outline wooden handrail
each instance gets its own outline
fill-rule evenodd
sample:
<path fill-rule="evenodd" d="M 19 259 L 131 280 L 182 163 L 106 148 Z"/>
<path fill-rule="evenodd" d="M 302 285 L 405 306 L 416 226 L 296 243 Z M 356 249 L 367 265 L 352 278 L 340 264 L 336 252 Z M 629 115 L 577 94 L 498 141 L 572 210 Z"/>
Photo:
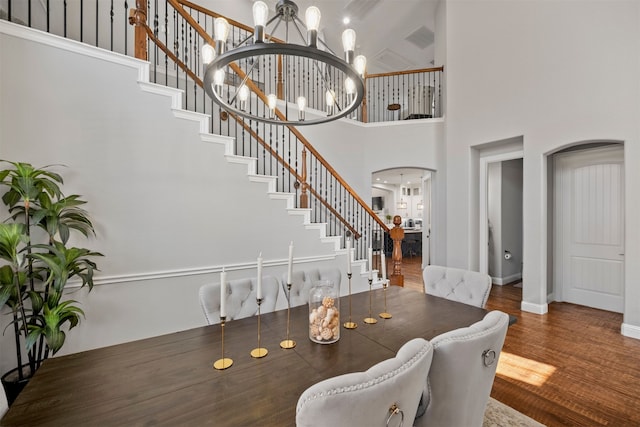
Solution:
<path fill-rule="evenodd" d="M 301 133 L 294 126 L 285 125 L 298 139 L 320 162 L 324 166 L 361 206 L 379 225 L 384 231 L 388 232 L 389 228 L 365 202 L 361 198 L 353 189 L 321 155 Z M 184 0 L 168 0 L 183 18 L 197 31 L 200 36 L 213 46 L 215 46 L 215 42 L 211 37 L 183 8 L 179 7 L 181 3 L 189 3 Z M 247 78 L 245 83 L 265 104 L 269 104 L 267 97 L 253 81 Z M 245 80 L 246 75 L 243 70 L 234 63 L 231 63 L 230 66 L 239 76 L 241 80 Z M 276 107 L 275 114 L 282 120 L 286 120 L 286 116 Z M 202 8 L 201 13 L 208 13 Z M 211 12 L 212 16 L 216 16 Z"/>
<path fill-rule="evenodd" d="M 184 6 L 186 6 L 204 14 L 211 16 L 215 18 L 222 17 L 226 19 L 230 25 L 240 28 L 248 32 L 253 33 L 255 29 L 251 27 L 239 22 L 217 13 L 207 9 L 201 6 L 186 0 L 176 0 L 176 2 Z M 278 43 L 284 43 L 284 41 L 280 39 L 273 37 L 269 37 L 270 41 Z M 174 8 L 178 9 L 172 1 L 170 0 Z"/>
<path fill-rule="evenodd" d="M 373 74 L 367 74 L 364 79 L 383 77 L 412 74 L 423 73 L 429 72 L 444 71 L 444 65 L 439 67 L 430 68 L 402 71 L 392 72 Z"/>

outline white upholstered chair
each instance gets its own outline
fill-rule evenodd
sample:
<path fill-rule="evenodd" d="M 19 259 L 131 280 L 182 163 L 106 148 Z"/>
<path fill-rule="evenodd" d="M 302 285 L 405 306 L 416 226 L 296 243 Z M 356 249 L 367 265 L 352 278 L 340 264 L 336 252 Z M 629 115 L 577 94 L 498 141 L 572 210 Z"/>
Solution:
<path fill-rule="evenodd" d="M 430 265 L 423 269 L 424 291 L 428 294 L 484 308 L 487 302 L 491 288 L 491 279 L 489 275 L 477 272 L 455 268 Z"/>
<path fill-rule="evenodd" d="M 296 411 L 296 425 L 300 427 L 323 426 L 344 426 L 357 427 L 384 426 L 391 415 L 390 426 L 400 425 L 400 419 L 404 417 L 404 426 L 410 426 L 417 409 L 421 393 L 424 387 L 433 355 L 432 345 L 427 340 L 416 338 L 403 345 L 395 357 L 383 361 L 373 366 L 365 372 L 350 373 L 330 378 L 315 384 L 303 392 L 298 401 Z M 392 416 L 391 410 L 395 403 L 398 412 Z"/>
<path fill-rule="evenodd" d="M 1 384 L 0 387 L 0 420 L 8 410 L 8 404 L 4 388 Z"/>
<path fill-rule="evenodd" d="M 227 321 L 252 316 L 257 314 L 258 306 L 256 301 L 257 283 L 257 278 L 244 278 L 231 280 L 227 282 L 227 292 L 226 307 Z M 199 292 L 200 303 L 206 318 L 208 324 L 216 324 L 220 322 L 220 283 L 214 283 L 201 286 Z M 261 305 L 261 313 L 271 312 L 275 309 L 279 288 L 279 282 L 274 276 L 262 276 L 262 291 L 263 301 Z"/>
<path fill-rule="evenodd" d="M 323 269 L 312 269 L 301 271 L 293 271 L 291 280 L 292 284 L 290 295 L 290 303 L 291 307 L 302 305 L 308 303 L 309 292 L 314 283 L 321 280 L 330 280 L 339 289 L 341 281 L 341 271 L 337 268 L 325 268 Z M 282 277 L 282 286 L 286 297 L 287 295 L 287 272 Z"/>
<path fill-rule="evenodd" d="M 414 426 L 442 427 L 461 426 L 467 427 L 482 426 L 485 409 L 489 399 L 499 358 L 504 342 L 508 326 L 509 318 L 507 314 L 500 311 L 491 311 L 480 321 L 468 327 L 458 329 L 439 335 L 431 340 L 434 350 L 434 355 L 425 390 Z"/>

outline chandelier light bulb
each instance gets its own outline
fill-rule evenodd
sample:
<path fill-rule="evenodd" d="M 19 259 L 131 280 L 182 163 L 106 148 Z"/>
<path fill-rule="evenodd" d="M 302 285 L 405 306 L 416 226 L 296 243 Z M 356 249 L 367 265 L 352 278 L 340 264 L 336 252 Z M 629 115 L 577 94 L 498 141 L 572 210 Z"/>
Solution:
<path fill-rule="evenodd" d="M 270 117 L 274 117 L 275 113 L 275 109 L 277 104 L 277 98 L 275 94 L 269 94 L 267 98 L 268 98 L 268 107 L 270 111 Z"/>
<path fill-rule="evenodd" d="M 230 26 L 228 22 L 225 18 L 218 17 L 214 21 L 214 39 L 216 42 L 216 52 L 218 56 L 224 53 L 226 49 L 226 43 L 228 35 L 230 30 Z"/>
<path fill-rule="evenodd" d="M 249 91 L 248 87 L 243 85 L 239 90 L 238 97 L 240 101 L 245 101 L 247 100 L 249 95 Z"/>
<path fill-rule="evenodd" d="M 342 34 L 342 41 L 345 54 L 345 59 L 347 63 L 351 64 L 353 63 L 353 59 L 356 40 L 356 32 L 352 29 L 346 29 Z"/>
<path fill-rule="evenodd" d="M 335 102 L 335 92 L 332 90 L 327 90 L 325 94 L 325 98 L 327 106 L 327 114 L 330 116 L 334 114 Z"/>
<path fill-rule="evenodd" d="M 214 22 L 214 33 L 216 41 L 226 42 L 229 32 L 230 26 L 228 22 L 225 18 L 217 17 Z"/>
<path fill-rule="evenodd" d="M 356 91 L 355 83 L 354 82 L 351 78 L 347 77 L 345 80 L 345 85 L 344 83 L 346 93 L 349 95 L 353 95 Z"/>
<path fill-rule="evenodd" d="M 306 9 L 305 18 L 307 30 L 311 30 L 318 31 L 321 17 L 320 11 L 316 6 L 312 6 Z"/>
<path fill-rule="evenodd" d="M 254 26 L 260 26 L 264 27 L 266 23 L 268 18 L 269 10 L 267 4 L 262 1 L 258 1 L 253 4 L 252 13 L 253 11 Z"/>
<path fill-rule="evenodd" d="M 355 57 L 354 62 L 354 67 L 358 73 L 359 74 L 363 77 L 364 77 L 366 69 L 366 63 L 367 61 L 365 56 L 363 55 L 359 55 Z"/>
<path fill-rule="evenodd" d="M 306 99 L 304 96 L 299 96 L 297 99 L 297 103 L 299 111 L 298 116 L 300 121 L 304 121 L 305 117 Z"/>
<path fill-rule="evenodd" d="M 205 44 L 202 48 L 202 59 L 204 64 L 207 65 L 213 61 L 215 59 L 216 55 L 215 49 L 209 44 Z"/>
<path fill-rule="evenodd" d="M 224 82 L 225 77 L 225 73 L 223 69 L 219 69 L 215 71 L 214 76 L 214 86 L 218 87 L 222 87 Z"/>
<path fill-rule="evenodd" d="M 265 2 L 260 1 L 256 1 L 253 6 L 254 32 L 254 43 L 264 43 L 264 27 L 267 21 L 269 12 L 268 7 Z"/>
<path fill-rule="evenodd" d="M 308 46 L 315 48 L 317 47 L 318 32 L 320 20 L 321 16 L 320 11 L 317 7 L 311 6 L 306 10 L 305 14 L 305 18 L 307 30 L 307 38 Z"/>
<path fill-rule="evenodd" d="M 243 85 L 244 86 L 241 86 L 238 92 L 238 98 L 240 102 L 240 110 L 244 110 L 246 106 L 246 102 L 249 96 L 249 90 L 247 86 Z"/>

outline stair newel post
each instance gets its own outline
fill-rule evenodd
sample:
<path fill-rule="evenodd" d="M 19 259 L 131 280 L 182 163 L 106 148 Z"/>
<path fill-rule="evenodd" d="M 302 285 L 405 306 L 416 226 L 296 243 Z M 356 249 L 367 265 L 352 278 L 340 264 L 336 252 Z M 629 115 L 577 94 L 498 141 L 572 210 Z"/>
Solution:
<path fill-rule="evenodd" d="M 134 46 L 135 56 L 137 59 L 146 60 L 148 59 L 146 26 L 147 20 L 147 0 L 136 0 L 136 8 L 130 10 L 129 23 L 135 27 L 134 38 Z"/>
<path fill-rule="evenodd" d="M 393 272 L 390 278 L 390 285 L 404 286 L 404 278 L 401 272 L 402 258 L 402 252 L 401 245 L 404 238 L 404 229 L 400 227 L 403 219 L 397 214 L 393 219 L 394 226 L 389 233 L 393 243 L 392 261 L 393 265 Z"/>
<path fill-rule="evenodd" d="M 302 179 L 301 185 L 300 204 L 300 208 L 309 208 L 309 198 L 307 190 L 308 190 L 309 186 L 307 182 L 307 153 L 306 148 L 303 148 L 302 153 L 302 166 L 301 181 Z"/>

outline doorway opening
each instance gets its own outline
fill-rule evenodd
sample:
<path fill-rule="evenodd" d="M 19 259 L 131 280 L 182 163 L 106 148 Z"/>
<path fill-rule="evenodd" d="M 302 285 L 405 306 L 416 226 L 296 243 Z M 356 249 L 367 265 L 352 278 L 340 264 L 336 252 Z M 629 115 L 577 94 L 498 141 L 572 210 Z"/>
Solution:
<path fill-rule="evenodd" d="M 523 155 L 522 150 L 493 156 L 482 157 L 480 164 L 480 223 L 479 228 L 480 234 L 479 263 L 480 271 L 489 275 L 492 279 L 493 284 L 500 285 L 510 284 L 522 281 L 523 256 Z"/>
<path fill-rule="evenodd" d="M 424 168 L 405 167 L 381 170 L 372 173 L 371 191 L 372 195 L 371 206 L 381 220 L 387 224 L 389 228 L 394 228 L 393 219 L 396 215 L 401 217 L 402 221 L 400 226 L 404 229 L 405 235 L 402 245 L 403 269 L 405 264 L 418 274 L 421 282 L 421 271 L 425 266 L 430 264 L 433 244 L 433 200 L 435 172 Z M 388 236 L 383 239 L 383 246 L 387 263 L 388 271 L 392 260 L 392 243 Z"/>

